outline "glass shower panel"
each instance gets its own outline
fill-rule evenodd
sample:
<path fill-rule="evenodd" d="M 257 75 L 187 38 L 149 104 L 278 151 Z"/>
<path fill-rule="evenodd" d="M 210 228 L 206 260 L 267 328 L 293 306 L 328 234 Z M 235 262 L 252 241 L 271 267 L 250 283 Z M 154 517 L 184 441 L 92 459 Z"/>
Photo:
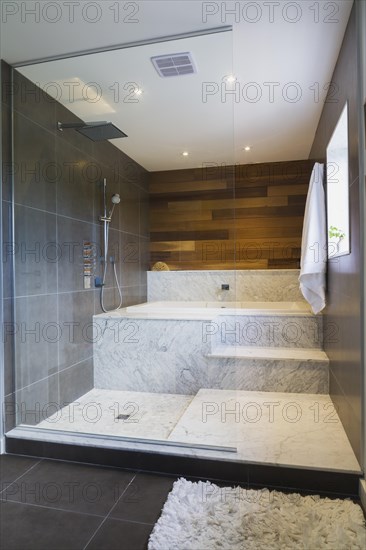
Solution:
<path fill-rule="evenodd" d="M 231 32 L 221 32 L 60 60 L 21 68 L 14 73 L 18 91 L 14 104 L 14 161 L 20 167 L 14 179 L 15 283 L 14 309 L 16 322 L 15 355 L 18 425 L 36 427 L 44 433 L 54 431 L 173 444 L 234 449 L 235 437 L 222 437 L 223 426 L 216 422 L 210 437 L 206 425 L 214 416 L 225 384 L 220 379 L 220 364 L 210 356 L 218 342 L 217 309 L 206 308 L 208 303 L 235 302 L 236 223 L 235 219 L 234 88 Z M 84 135 L 104 121 L 111 122 L 127 136 L 100 142 L 97 135 Z M 175 309 L 140 314 L 127 308 L 147 302 L 181 302 Z M 116 278 L 120 283 L 123 303 L 118 312 L 119 294 Z M 186 303 L 191 301 L 194 311 L 183 311 Z M 165 71 L 157 74 L 156 57 Z M 104 298 L 101 308 L 101 284 Z"/>

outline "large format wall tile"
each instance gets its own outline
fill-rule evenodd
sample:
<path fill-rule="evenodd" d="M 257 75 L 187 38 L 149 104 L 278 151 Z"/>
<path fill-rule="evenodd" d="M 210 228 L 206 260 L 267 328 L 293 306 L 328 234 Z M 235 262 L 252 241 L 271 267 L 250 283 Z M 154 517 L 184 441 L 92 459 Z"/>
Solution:
<path fill-rule="evenodd" d="M 86 360 L 73 366 L 61 371 L 59 377 L 59 389 L 60 393 L 59 404 L 61 408 L 66 404 L 71 403 L 85 393 L 89 391 L 93 388 L 93 362 L 92 357 Z"/>
<path fill-rule="evenodd" d="M 57 294 L 40 296 L 32 296 L 15 299 L 15 306 L 14 330 L 15 334 L 15 365 L 16 389 L 19 389 L 56 373 L 58 369 L 58 347 L 60 338 L 57 311 Z"/>
<path fill-rule="evenodd" d="M 55 157 L 56 147 L 55 136 L 34 122 L 15 112 L 14 117 L 14 157 L 15 161 L 14 188 L 14 199 L 16 203 L 52 212 L 56 212 L 56 185 L 58 177 L 58 170 Z"/>
<path fill-rule="evenodd" d="M 57 137 L 57 148 L 62 149 L 66 142 L 78 149 L 84 154 L 94 157 L 94 154 L 96 146 L 95 142 L 85 137 L 77 131 L 70 129 L 60 131 L 56 128 L 59 121 L 63 123 L 69 123 L 80 122 L 80 119 L 65 107 L 56 101 L 55 108 L 55 115 L 50 127 Z"/>
<path fill-rule="evenodd" d="M 36 425 L 55 413 L 58 408 L 59 398 L 59 381 L 58 376 L 50 376 L 16 392 L 16 407 L 17 423 L 32 425 Z"/>
<path fill-rule="evenodd" d="M 59 371 L 92 356 L 93 352 L 92 340 L 92 318 L 94 311 L 94 294 L 92 290 L 86 290 L 84 291 L 58 294 L 58 317 L 61 336 L 59 344 Z"/>
<path fill-rule="evenodd" d="M 83 253 L 84 240 L 95 244 L 96 250 L 99 250 L 99 227 L 93 224 L 58 215 L 57 221 L 58 243 L 61 248 L 61 256 L 57 266 L 59 266 L 58 287 L 58 292 L 67 292 L 80 290 L 84 290 Z"/>
<path fill-rule="evenodd" d="M 57 212 L 58 214 L 85 221 L 92 222 L 97 222 L 98 218 L 94 215 L 94 204 L 96 200 L 100 181 L 95 179 L 100 170 L 93 158 L 87 155 L 67 142 L 64 142 L 62 147 L 58 146 L 56 152 L 56 164 L 58 172 L 57 185 Z"/>
<path fill-rule="evenodd" d="M 49 96 L 45 92 L 22 75 L 17 71 L 13 70 L 14 82 L 13 104 L 14 112 L 19 113 L 41 126 L 50 131 L 56 131 L 56 108 L 57 102 Z"/>
<path fill-rule="evenodd" d="M 15 296 L 36 295 L 57 292 L 57 273 L 59 253 L 57 246 L 56 231 L 56 215 L 22 206 L 15 206 L 14 212 L 15 218 L 14 252 L 15 274 Z"/>

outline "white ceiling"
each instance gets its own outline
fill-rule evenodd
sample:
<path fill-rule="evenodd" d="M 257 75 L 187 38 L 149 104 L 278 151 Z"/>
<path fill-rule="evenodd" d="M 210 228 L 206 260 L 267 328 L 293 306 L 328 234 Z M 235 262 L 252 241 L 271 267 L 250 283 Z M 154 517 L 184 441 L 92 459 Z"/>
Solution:
<path fill-rule="evenodd" d="M 70 3 L 60 1 L 56 10 L 53 2 L 40 3 L 39 22 L 35 23 L 35 16 L 27 13 L 25 7 L 35 6 L 34 2 L 8 2 L 17 13 L 6 15 L 3 10 L 1 25 L 1 57 L 11 64 L 143 40 L 231 25 L 234 31 L 142 46 L 48 63 L 21 69 L 29 78 L 44 85 L 53 81 L 59 84 L 52 92 L 62 89 L 61 101 L 84 120 L 110 120 L 128 134 L 128 138 L 112 142 L 150 171 L 195 167 L 207 162 L 228 163 L 264 162 L 308 158 L 325 96 L 324 88 L 331 78 L 353 2 L 349 0 L 335 2 L 319 1 L 238 2 L 158 1 L 119 2 L 119 21 L 115 22 L 117 2 L 105 0 L 100 2 L 76 1 L 73 22 L 70 22 Z M 150 60 L 150 56 L 183 51 L 192 51 L 198 70 L 197 75 L 161 79 L 155 72 Z M 98 82 L 103 97 L 94 103 L 83 100 L 68 102 L 64 81 L 77 83 Z M 122 88 L 128 82 L 136 82 L 144 91 L 134 104 L 123 101 L 129 91 Z M 239 96 L 220 94 L 224 87 L 223 76 L 234 72 Z M 202 102 L 202 85 L 209 81 L 217 92 Z M 240 7 L 236 14 L 224 13 L 225 5 L 228 10 L 234 6 Z M 217 10 L 216 14 L 204 16 L 204 9 Z M 118 87 L 121 101 L 115 101 L 114 92 Z M 249 153 L 242 150 L 247 144 L 253 147 Z M 189 157 L 181 157 L 182 150 L 190 151 Z M 95 17 L 101 18 L 98 22 L 90 22 Z M 42 12 L 42 6 L 48 6 L 48 11 Z"/>

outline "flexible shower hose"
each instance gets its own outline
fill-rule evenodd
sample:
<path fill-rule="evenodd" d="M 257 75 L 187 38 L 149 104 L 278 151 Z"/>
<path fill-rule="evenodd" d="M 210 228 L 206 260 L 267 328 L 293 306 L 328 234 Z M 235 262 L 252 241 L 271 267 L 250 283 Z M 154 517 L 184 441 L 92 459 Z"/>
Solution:
<path fill-rule="evenodd" d="M 119 295 L 119 300 L 120 298 L 119 304 L 116 308 L 109 310 L 106 309 L 104 305 L 104 290 L 106 278 L 108 263 L 109 234 L 109 223 L 104 220 L 104 259 L 103 274 L 101 290 L 100 299 L 100 303 L 102 311 L 106 313 L 111 311 L 115 311 L 120 308 L 121 308 L 123 300 L 120 285 L 118 279 L 114 257 L 110 260 L 113 265 L 114 276 L 116 283 Z"/>

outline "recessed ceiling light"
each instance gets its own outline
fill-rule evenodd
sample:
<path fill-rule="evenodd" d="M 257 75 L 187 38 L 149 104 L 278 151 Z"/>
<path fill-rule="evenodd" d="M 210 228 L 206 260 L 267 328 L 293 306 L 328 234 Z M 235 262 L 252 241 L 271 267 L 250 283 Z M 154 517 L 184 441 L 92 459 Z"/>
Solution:
<path fill-rule="evenodd" d="M 187 156 L 190 154 L 186 151 L 185 150 L 182 154 L 182 156 Z"/>
<path fill-rule="evenodd" d="M 232 75 L 227 75 L 224 79 L 226 82 L 231 83 L 235 82 L 237 80 L 236 76 L 231 74 Z"/>
<path fill-rule="evenodd" d="M 248 152 L 249 151 L 251 150 L 251 147 L 249 146 L 247 146 L 243 149 Z"/>

